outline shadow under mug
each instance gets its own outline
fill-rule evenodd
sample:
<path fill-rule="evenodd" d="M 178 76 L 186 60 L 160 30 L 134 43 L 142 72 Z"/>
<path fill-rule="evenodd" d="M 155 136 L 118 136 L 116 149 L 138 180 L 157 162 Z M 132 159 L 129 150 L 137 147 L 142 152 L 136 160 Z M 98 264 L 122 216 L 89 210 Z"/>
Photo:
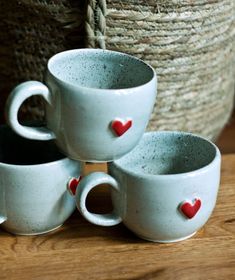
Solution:
<path fill-rule="evenodd" d="M 157 77 L 153 68 L 138 58 L 119 52 L 95 49 L 76 49 L 58 53 L 49 59 L 45 79 L 45 84 L 35 81 L 31 81 L 20 84 L 11 92 L 6 105 L 6 114 L 8 123 L 16 133 L 30 139 L 42 140 L 55 139 L 56 144 L 64 154 L 73 159 L 91 162 L 106 162 L 119 158 L 134 148 L 142 136 L 148 123 L 155 102 L 157 90 Z M 32 95 L 41 95 L 46 101 L 46 117 L 47 127 L 38 128 L 22 126 L 18 121 L 17 114 L 22 103 Z"/>
<path fill-rule="evenodd" d="M 186 239 L 195 234 L 207 221 L 211 215 L 216 203 L 220 179 L 221 156 L 218 148 L 212 143 L 201 137 L 188 133 L 167 131 L 169 132 L 153 132 L 145 133 L 138 145 L 128 154 L 108 165 L 109 175 L 101 172 L 93 173 L 82 179 L 76 190 L 75 198 L 77 206 L 82 215 L 90 222 L 98 225 L 109 226 L 115 225 L 122 222 L 138 236 L 144 239 L 157 242 L 174 242 Z M 86 199 L 90 191 L 101 184 L 109 184 L 111 188 L 112 200 L 114 208 L 113 212 L 104 215 L 91 213 L 86 206 Z"/>
<path fill-rule="evenodd" d="M 19 136 L 6 126 L 0 126 L 0 222 L 2 227 L 9 232 L 16 234 L 28 235 L 32 235 L 45 233 L 55 229 L 63 224 L 76 208 L 74 200 L 69 194 L 66 188 L 66 182 L 72 177 L 80 173 L 81 168 L 80 163 L 66 158 L 60 153 L 55 145 L 52 141 L 34 141 L 28 140 Z"/>

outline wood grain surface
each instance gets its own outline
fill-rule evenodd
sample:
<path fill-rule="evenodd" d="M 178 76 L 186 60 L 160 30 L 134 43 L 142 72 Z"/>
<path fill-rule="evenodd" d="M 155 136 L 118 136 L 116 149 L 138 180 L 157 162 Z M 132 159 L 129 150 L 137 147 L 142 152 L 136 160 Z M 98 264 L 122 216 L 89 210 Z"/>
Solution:
<path fill-rule="evenodd" d="M 224 128 L 224 129 L 219 137 L 216 142 L 216 143 L 219 148 L 221 152 L 221 153 L 225 154 L 231 153 L 235 153 L 235 110 L 229 121 Z"/>
<path fill-rule="evenodd" d="M 0 232 L 0 279 L 14 279 L 18 280 L 33 279 L 100 279 L 104 280 L 121 279 L 137 280 L 142 279 L 188 279 L 192 280 L 197 279 L 221 279 L 226 280 L 235 278 L 235 155 L 223 155 L 221 184 L 217 204 L 212 216 L 204 227 L 192 238 L 178 243 L 170 244 L 158 244 L 139 239 L 121 224 L 113 227 L 101 227 L 90 224 L 81 217 L 77 210 L 72 216 L 61 228 L 49 234 L 38 236 L 15 236 L 2 230 Z M 107 211 L 111 207 L 106 185 L 90 195 L 88 204 L 91 209 L 101 212 Z M 95 169 L 105 170 L 105 165 L 100 166 L 88 165 L 86 172 L 90 172 Z"/>

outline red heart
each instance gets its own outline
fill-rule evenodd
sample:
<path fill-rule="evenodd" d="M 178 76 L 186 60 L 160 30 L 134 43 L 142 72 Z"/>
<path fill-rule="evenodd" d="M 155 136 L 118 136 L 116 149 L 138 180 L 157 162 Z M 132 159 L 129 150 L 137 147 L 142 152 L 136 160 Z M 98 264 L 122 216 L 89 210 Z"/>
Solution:
<path fill-rule="evenodd" d="M 124 134 L 132 125 L 132 120 L 128 120 L 125 122 L 121 120 L 117 119 L 112 122 L 112 128 L 118 137 L 119 136 L 120 136 Z"/>
<path fill-rule="evenodd" d="M 70 179 L 70 181 L 68 183 L 67 188 L 71 195 L 75 195 L 77 187 L 82 178 L 81 176 L 78 178 L 74 178 Z"/>
<path fill-rule="evenodd" d="M 190 219 L 194 217 L 197 213 L 199 210 L 201 206 L 201 200 L 199 199 L 195 199 L 193 204 L 192 204 L 188 202 L 183 202 L 185 203 L 181 204 L 180 209 L 185 216 Z"/>

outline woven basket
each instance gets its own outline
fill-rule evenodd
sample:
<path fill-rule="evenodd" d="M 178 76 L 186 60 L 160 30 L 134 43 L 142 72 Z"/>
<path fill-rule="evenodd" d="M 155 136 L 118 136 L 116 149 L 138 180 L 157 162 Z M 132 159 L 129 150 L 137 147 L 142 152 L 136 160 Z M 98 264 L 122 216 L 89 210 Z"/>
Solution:
<path fill-rule="evenodd" d="M 85 42 L 84 24 L 87 4 L 83 1 L 77 0 L 23 0 L 19 1 L 13 0 L 0 1 L 0 92 L 0 122 L 4 122 L 4 118 L 3 114 L 5 101 L 12 88 L 21 82 L 28 80 L 43 80 L 43 76 L 48 59 L 53 55 L 58 52 L 68 49 L 84 47 Z M 36 97 L 32 97 L 22 105 L 20 119 L 37 119 L 41 120 L 44 119 L 44 108 L 43 99 Z"/>
<path fill-rule="evenodd" d="M 20 1 L 8 0 L 1 3 L 0 28 L 0 37 L 3 43 L 0 47 L 0 92 L 5 98 L 12 87 L 23 80 L 33 79 L 42 80 L 42 75 L 48 58 L 55 53 L 66 49 L 82 47 L 92 47 L 105 48 L 124 52 L 137 56 L 154 66 L 158 75 L 158 95 L 152 116 L 147 130 L 183 130 L 199 134 L 210 139 L 215 140 L 229 119 L 233 108 L 234 88 L 234 52 L 233 48 L 235 31 L 234 16 L 234 0 L 170 0 L 108 0 L 68 1 L 24 0 Z M 42 100 L 35 98 L 27 102 L 22 109 L 23 116 L 27 116 L 42 119 L 44 114 Z"/>

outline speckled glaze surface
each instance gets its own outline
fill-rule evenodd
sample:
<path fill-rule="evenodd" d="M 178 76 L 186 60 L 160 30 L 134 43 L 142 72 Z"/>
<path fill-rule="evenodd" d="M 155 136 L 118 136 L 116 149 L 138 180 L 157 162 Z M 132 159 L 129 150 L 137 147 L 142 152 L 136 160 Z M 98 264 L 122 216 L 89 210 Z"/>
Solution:
<path fill-rule="evenodd" d="M 45 81 L 46 85 L 33 81 L 24 83 L 15 88 L 9 98 L 6 107 L 8 122 L 15 131 L 26 138 L 44 140 L 54 138 L 59 148 L 69 157 L 76 160 L 95 162 L 110 161 L 119 158 L 134 148 L 142 136 L 148 123 L 156 98 L 157 79 L 156 74 L 152 67 L 140 60 L 132 56 L 114 51 L 91 49 L 81 49 L 62 52 L 52 57 L 49 61 Z M 29 95 L 40 94 L 47 100 L 47 128 L 40 129 L 22 127 L 18 122 L 16 114 L 20 105 Z"/>
<path fill-rule="evenodd" d="M 108 165 L 109 175 L 100 172 L 89 175 L 82 180 L 77 189 L 76 194 L 77 206 L 86 219 L 95 224 L 107 226 L 118 224 L 121 220 L 132 231 L 141 238 L 152 241 L 159 242 L 174 242 L 183 240 L 192 236 L 207 222 L 215 206 L 219 187 L 220 175 L 221 156 L 217 147 L 212 143 L 198 136 L 182 132 L 150 132 L 145 134 L 139 143 L 130 153 Z M 114 206 L 114 212 L 106 215 L 95 215 L 87 210 L 85 203 L 87 195 L 91 189 L 102 183 L 107 183 L 111 185 L 112 189 L 112 198 Z"/>
<path fill-rule="evenodd" d="M 0 126 L 0 218 L 1 226 L 6 230 L 14 234 L 31 235 L 44 233 L 55 229 L 62 225 L 75 209 L 75 204 L 74 200 L 67 191 L 66 186 L 66 182 L 72 177 L 80 173 L 80 163 L 69 159 L 60 154 L 54 143 L 50 142 L 32 141 L 22 138 L 14 133 L 7 126 Z"/>

